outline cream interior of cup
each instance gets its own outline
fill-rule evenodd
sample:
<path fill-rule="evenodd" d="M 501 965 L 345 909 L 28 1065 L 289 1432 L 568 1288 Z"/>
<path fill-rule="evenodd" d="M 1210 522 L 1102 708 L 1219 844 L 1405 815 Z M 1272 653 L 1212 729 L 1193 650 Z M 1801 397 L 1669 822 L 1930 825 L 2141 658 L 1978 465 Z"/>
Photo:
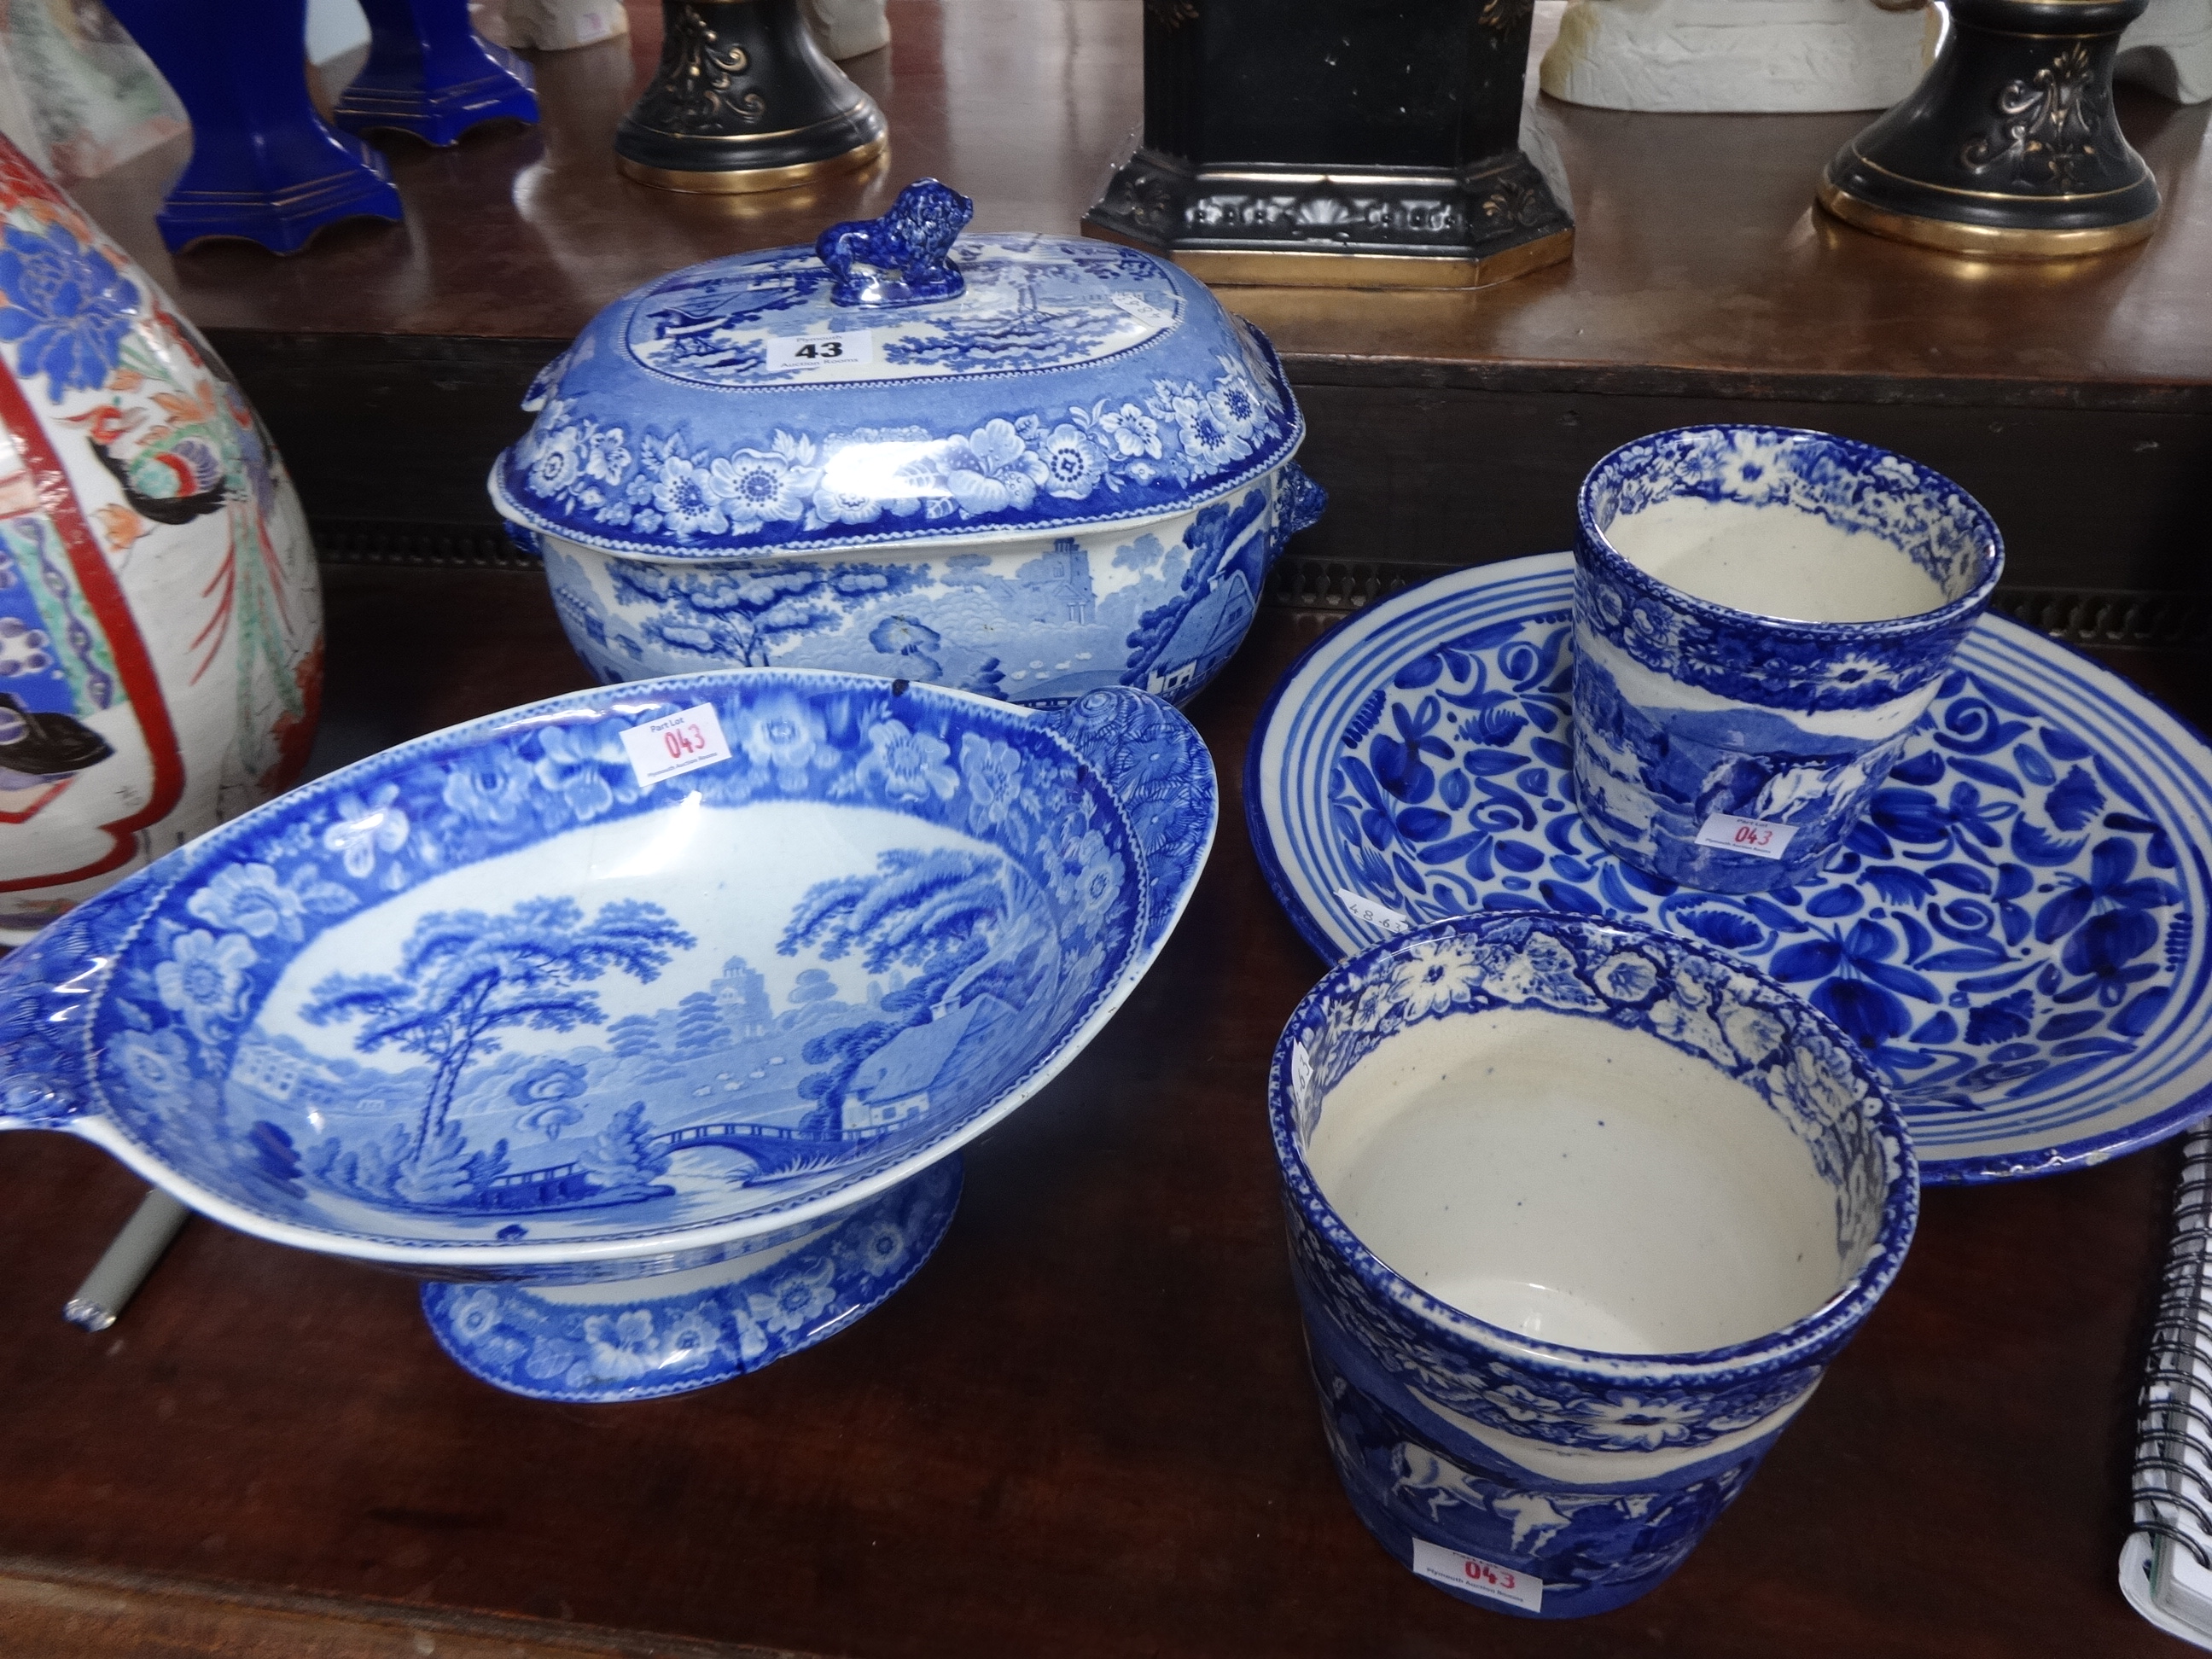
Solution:
<path fill-rule="evenodd" d="M 1875 531 L 1844 526 L 1786 503 L 1760 505 L 1684 495 L 1661 499 L 1633 514 L 1618 514 L 1604 528 L 1606 538 L 1622 556 L 1650 575 L 1683 592 L 1753 615 L 1810 623 L 1857 623 L 1914 617 L 1942 608 L 1972 586 L 1976 573 L 1962 568 L 1965 587 L 1951 593 L 1907 552 Z"/>
<path fill-rule="evenodd" d="M 1572 1015 L 1526 1008 L 1473 1012 L 1411 1024 L 1364 1057 L 1328 1093 L 1304 1155 L 1324 1198 L 1365 1246 L 1427 1293 L 1489 1323 L 1552 1344 L 1612 1353 L 1674 1353 L 1709 1350 L 1761 1337 L 1819 1310 L 1843 1289 L 1859 1264 L 1839 1255 L 1838 1190 L 1819 1174 L 1808 1147 L 1755 1090 L 1650 1035 Z"/>

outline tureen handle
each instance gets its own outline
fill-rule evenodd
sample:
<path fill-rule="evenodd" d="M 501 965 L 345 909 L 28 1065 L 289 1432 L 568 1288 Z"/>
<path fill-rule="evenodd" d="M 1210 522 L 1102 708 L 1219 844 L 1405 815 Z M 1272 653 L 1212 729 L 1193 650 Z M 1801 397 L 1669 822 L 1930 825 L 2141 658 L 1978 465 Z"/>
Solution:
<path fill-rule="evenodd" d="M 974 202 L 933 179 L 923 179 L 904 188 L 888 213 L 877 219 L 835 224 L 822 233 L 814 246 L 817 256 L 836 277 L 830 298 L 839 306 L 900 307 L 956 297 L 963 292 L 965 282 L 949 258 L 954 240 L 973 214 Z"/>
<path fill-rule="evenodd" d="M 1127 812 L 1146 864 L 1149 902 L 1146 947 L 1154 946 L 1172 928 L 1198 878 L 1212 842 L 1218 813 L 1218 787 L 1209 753 L 1194 726 L 1169 703 L 1146 692 L 1126 687 L 1095 690 L 1066 708 L 1043 717 L 1096 769 Z"/>
<path fill-rule="evenodd" d="M 1285 462 L 1279 481 L 1274 537 L 1269 559 L 1279 554 L 1289 538 L 1316 523 L 1327 507 L 1327 493 L 1294 462 Z"/>
<path fill-rule="evenodd" d="M 115 952 L 100 945 L 101 899 L 94 898 L 49 926 L 0 963 L 0 1129 L 64 1127 L 94 1108 L 86 1073 L 82 1022 Z"/>

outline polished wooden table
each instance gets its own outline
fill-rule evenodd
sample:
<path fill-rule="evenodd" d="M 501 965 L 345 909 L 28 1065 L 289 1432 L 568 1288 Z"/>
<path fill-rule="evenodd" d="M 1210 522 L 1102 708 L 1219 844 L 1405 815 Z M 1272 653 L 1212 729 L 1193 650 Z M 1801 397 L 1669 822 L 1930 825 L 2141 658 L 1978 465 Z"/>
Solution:
<path fill-rule="evenodd" d="M 2008 535 L 2015 612 L 2087 637 L 2212 637 L 2199 502 L 2212 462 L 2212 210 L 2205 151 L 2209 105 L 2184 109 L 2125 92 L 2123 122 L 2160 177 L 2167 216 L 2149 243 L 2108 257 L 2008 266 L 1910 248 L 1841 228 L 1810 205 L 1822 163 L 1868 116 L 1642 116 L 1565 106 L 1530 94 L 1527 140 L 1571 199 L 1578 228 L 1572 262 L 1475 293 L 1224 289 L 1280 347 L 1312 429 L 1304 459 L 1338 505 L 1295 549 L 1282 584 L 1308 602 L 1342 605 L 1426 568 L 1566 545 L 1575 486 L 1597 457 L 1626 439 L 1674 423 L 1751 416 L 1883 442 L 1951 473 L 1990 507 Z M 353 222 L 287 260 L 246 244 L 210 242 L 171 258 L 153 231 L 153 207 L 185 156 L 182 139 L 79 190 L 81 199 L 216 339 L 276 432 L 328 551 L 349 556 L 495 560 L 504 546 L 482 487 L 493 455 L 526 424 L 516 405 L 531 377 L 603 304 L 673 268 L 732 251 L 809 241 L 829 222 L 881 211 L 902 183 L 934 173 L 976 198 L 976 228 L 1072 233 L 1140 118 L 1138 0 L 890 0 L 894 45 L 848 66 L 890 114 L 893 149 L 875 169 L 805 191 L 720 199 L 653 191 L 616 175 L 610 135 L 658 51 L 658 4 L 631 0 L 631 39 L 541 59 L 542 127 L 483 127 L 447 152 L 386 140 L 406 222 Z M 2081 592 L 2118 597 L 2103 625 L 2065 601 Z M 1559 0 L 1541 0 L 1535 47 L 1556 27 Z"/>
<path fill-rule="evenodd" d="M 326 1656 L 783 1652 L 874 1659 L 1006 1656 L 1406 1659 L 1480 1654 L 2120 1658 L 2181 1651 L 2124 1606 L 2113 1580 L 2125 1524 L 2131 1409 L 2175 1159 L 2168 1147 L 2053 1180 L 1931 1193 L 1903 1274 L 1741 1499 L 1672 1582 L 1626 1610 L 1571 1625 L 1534 1625 L 1462 1605 L 1413 1577 L 1370 1540 L 1337 1488 L 1305 1367 L 1262 1103 L 1267 1057 L 1290 1010 L 1322 969 L 1269 897 L 1248 843 L 1237 779 L 1264 694 L 1328 619 L 1276 607 L 1193 710 L 1224 785 L 1221 828 L 1195 900 L 1159 963 L 1111 1024 L 1053 1085 L 968 1152 L 966 1194 L 945 1243 L 908 1286 L 848 1332 L 756 1376 L 663 1402 L 589 1408 L 525 1401 L 470 1379 L 434 1346 L 410 1280 L 194 1223 L 117 1327 L 94 1336 L 64 1324 L 58 1310 L 142 1189 L 104 1154 L 54 1133 L 0 1137 L 0 1654 Z M 450 721 L 585 684 L 538 578 L 504 572 L 334 571 L 326 763 Z M 2154 690 L 2193 695 L 2172 657 L 2138 656 L 2128 665 Z"/>
<path fill-rule="evenodd" d="M 1369 1540 L 1336 1487 L 1306 1376 L 1261 1102 L 1267 1057 L 1290 1009 L 1322 969 L 1268 897 L 1245 837 L 1237 779 L 1260 702 L 1328 615 L 1421 570 L 1564 545 L 1576 480 L 1611 443 L 1674 421 L 1753 413 L 1886 440 L 1951 471 L 1998 511 L 2021 592 L 2078 635 L 2179 634 L 2204 587 L 2201 492 L 2212 460 L 2212 204 L 2200 184 L 2207 112 L 2130 100 L 2124 118 L 2167 189 L 2169 221 L 2144 248 L 2068 267 L 1982 267 L 1844 233 L 1808 210 L 1820 162 L 1863 117 L 1635 118 L 1531 102 L 1531 133 L 1557 153 L 1581 227 L 1572 264 L 1468 295 L 1230 293 L 1282 346 L 1313 428 L 1306 458 L 1336 506 L 1294 549 L 1246 647 L 1193 707 L 1224 784 L 1223 826 L 1196 900 L 1154 973 L 1076 1065 L 969 1154 L 967 1196 L 945 1244 L 909 1286 L 846 1334 L 758 1375 L 683 1399 L 600 1409 L 525 1402 L 472 1382 L 436 1350 L 406 1280 L 194 1224 L 119 1325 L 96 1337 L 63 1324 L 58 1310 L 141 1190 L 103 1155 L 53 1134 L 0 1137 L 0 1654 L 307 1656 L 789 1653 L 881 1659 L 928 1656 L 2150 1656 L 2185 1650 L 2131 1614 L 2116 1592 L 2136 1384 L 2175 1158 L 2166 1148 L 2056 1180 L 1931 1194 L 1902 1278 L 1736 1505 L 1673 1582 L 1621 1613 L 1537 1626 L 1461 1605 L 1411 1577 Z M 544 60 L 544 125 L 477 132 L 450 153 L 390 144 L 408 222 L 339 228 L 289 261 L 233 245 L 164 254 L 149 215 L 181 153 L 158 153 L 80 193 L 232 357 L 277 433 L 331 555 L 422 563 L 333 567 L 325 765 L 457 720 L 584 684 L 535 573 L 450 568 L 506 558 L 481 489 L 529 376 L 599 306 L 641 281 L 716 252 L 802 240 L 932 172 L 977 196 L 980 228 L 1072 230 L 1137 116 L 1136 0 L 892 0 L 895 45 L 855 69 L 894 122 L 890 164 L 814 194 L 724 204 L 646 192 L 614 177 L 605 142 L 658 39 L 654 9 L 634 4 L 634 41 Z M 2203 722 L 2212 708 L 2196 654 L 2130 653 L 2126 670 Z M 2081 623 L 2074 592 L 2118 596 L 2109 622 Z"/>

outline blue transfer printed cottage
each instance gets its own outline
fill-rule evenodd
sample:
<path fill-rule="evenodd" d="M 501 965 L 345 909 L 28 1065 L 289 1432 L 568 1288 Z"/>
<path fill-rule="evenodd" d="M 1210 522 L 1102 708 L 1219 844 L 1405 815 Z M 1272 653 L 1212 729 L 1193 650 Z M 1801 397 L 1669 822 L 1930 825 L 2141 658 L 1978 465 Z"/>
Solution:
<path fill-rule="evenodd" d="M 882 1133 L 930 1109 L 932 1091 L 963 1047 L 981 1038 L 1011 1011 L 999 999 L 985 994 L 967 1004 L 944 1010 L 928 1023 L 904 1029 L 865 1061 L 845 1091 L 841 1127 L 847 1135 L 870 1136 Z"/>

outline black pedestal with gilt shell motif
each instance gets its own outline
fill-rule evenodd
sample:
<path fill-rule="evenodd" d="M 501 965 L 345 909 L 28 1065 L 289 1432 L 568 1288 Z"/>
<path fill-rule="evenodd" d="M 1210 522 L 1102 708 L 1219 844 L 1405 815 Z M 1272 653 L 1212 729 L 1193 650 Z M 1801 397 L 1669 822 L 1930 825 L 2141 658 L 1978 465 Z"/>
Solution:
<path fill-rule="evenodd" d="M 1084 222 L 1088 233 L 1165 253 L 1206 282 L 1346 287 L 1476 287 L 1569 257 L 1572 222 L 1518 142 L 1533 0 L 1146 0 L 1144 143 L 1116 173 Z"/>
<path fill-rule="evenodd" d="M 656 76 L 617 127 L 615 142 L 618 166 L 628 177 L 665 189 L 721 193 L 787 188 L 828 173 L 864 167 L 886 147 L 887 126 L 876 104 L 822 53 L 805 26 L 799 0 L 663 0 L 665 41 Z"/>
<path fill-rule="evenodd" d="M 2121 33 L 2145 9 L 2149 0 L 1950 0 L 1952 30 L 1917 90 L 1842 148 L 1830 162 L 1818 192 L 1820 204 L 1840 218 L 1876 234 L 1956 252 L 1999 258 L 2046 258 L 2097 252 L 2138 240 L 2150 234 L 2160 207 L 2156 180 L 2120 131 L 2113 106 L 2112 71 Z"/>

